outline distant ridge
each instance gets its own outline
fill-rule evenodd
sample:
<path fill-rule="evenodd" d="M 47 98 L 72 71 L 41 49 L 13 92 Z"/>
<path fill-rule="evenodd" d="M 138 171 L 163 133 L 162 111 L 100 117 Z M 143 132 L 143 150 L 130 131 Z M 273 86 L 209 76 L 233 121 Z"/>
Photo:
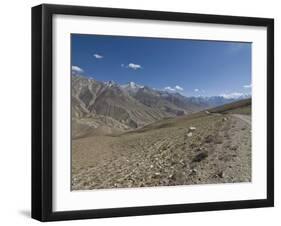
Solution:
<path fill-rule="evenodd" d="M 164 118 L 184 115 L 200 111 L 208 108 L 230 103 L 238 99 L 228 99 L 221 96 L 213 97 L 186 97 L 178 93 L 158 90 L 131 82 L 127 84 L 120 85 L 112 81 L 103 82 L 84 76 L 72 74 L 72 119 L 74 125 L 73 136 L 77 136 L 79 130 L 87 128 L 93 128 L 97 129 L 103 127 L 101 131 L 110 133 L 111 130 L 118 131 L 123 131 L 129 129 L 138 128 Z"/>

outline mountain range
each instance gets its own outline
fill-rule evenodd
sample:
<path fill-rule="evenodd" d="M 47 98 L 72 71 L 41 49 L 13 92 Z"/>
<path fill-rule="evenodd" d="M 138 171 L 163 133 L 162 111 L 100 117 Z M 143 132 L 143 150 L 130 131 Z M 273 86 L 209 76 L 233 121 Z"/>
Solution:
<path fill-rule="evenodd" d="M 147 86 L 137 84 L 133 82 L 123 85 L 118 84 L 113 81 L 103 82 L 88 77 L 74 74 L 72 78 L 72 137 L 80 137 L 89 133 L 104 134 L 138 128 L 164 118 L 186 115 L 206 109 L 222 105 L 236 101 L 239 99 L 244 99 L 250 97 L 246 95 L 235 98 L 226 98 L 222 96 L 202 97 L 186 97 L 179 93 L 153 89 Z"/>

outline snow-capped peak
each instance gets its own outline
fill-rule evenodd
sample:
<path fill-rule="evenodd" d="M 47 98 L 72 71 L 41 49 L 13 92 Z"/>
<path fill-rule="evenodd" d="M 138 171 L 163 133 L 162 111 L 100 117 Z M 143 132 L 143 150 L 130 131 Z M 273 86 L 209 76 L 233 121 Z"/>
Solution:
<path fill-rule="evenodd" d="M 132 88 L 136 88 L 137 87 L 136 83 L 132 82 L 129 82 L 128 86 L 130 86 Z"/>
<path fill-rule="evenodd" d="M 116 84 L 115 82 L 110 80 L 110 81 L 105 82 L 106 85 L 110 87 Z"/>
<path fill-rule="evenodd" d="M 232 92 L 234 93 L 221 94 L 220 96 L 226 99 L 245 99 L 251 97 L 251 95 L 249 94 L 242 93 L 236 92 Z"/>
<path fill-rule="evenodd" d="M 144 86 L 136 84 L 136 83 L 131 81 L 131 82 L 128 83 L 127 86 L 128 87 L 135 89 L 141 88 L 145 87 Z"/>
<path fill-rule="evenodd" d="M 121 85 L 122 88 L 128 91 L 132 91 L 134 92 L 138 91 L 138 89 L 145 87 L 140 85 L 139 85 L 134 82 L 132 82 L 132 81 L 124 85 Z"/>

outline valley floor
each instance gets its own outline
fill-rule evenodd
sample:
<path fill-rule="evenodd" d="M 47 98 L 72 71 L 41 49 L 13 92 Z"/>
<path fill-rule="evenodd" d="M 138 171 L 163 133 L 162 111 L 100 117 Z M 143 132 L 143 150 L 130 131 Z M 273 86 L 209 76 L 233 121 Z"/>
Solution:
<path fill-rule="evenodd" d="M 140 187 L 163 186 L 197 184 L 247 182 L 251 182 L 251 116 L 235 114 L 213 114 L 199 113 L 192 116 L 185 116 L 173 119 L 168 119 L 157 122 L 137 130 L 117 135 L 98 136 L 98 135 L 72 140 L 72 190 L 104 189 L 115 188 Z M 194 131 L 190 132 L 189 127 L 196 127 Z"/>

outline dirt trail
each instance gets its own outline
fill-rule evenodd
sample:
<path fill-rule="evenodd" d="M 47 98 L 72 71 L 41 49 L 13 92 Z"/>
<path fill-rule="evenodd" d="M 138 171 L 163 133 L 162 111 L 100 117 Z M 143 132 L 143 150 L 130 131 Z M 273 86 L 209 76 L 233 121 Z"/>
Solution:
<path fill-rule="evenodd" d="M 249 115 L 235 114 L 230 114 L 233 116 L 242 120 L 250 125 L 251 125 L 251 116 Z"/>
<path fill-rule="evenodd" d="M 250 124 L 239 117 L 219 114 L 220 115 L 207 115 L 197 118 L 180 118 L 180 120 L 170 120 L 169 123 L 163 121 L 163 127 L 161 124 L 142 131 L 123 134 L 116 136 L 96 136 L 73 140 L 72 147 L 72 190 L 125 187 L 142 187 L 196 184 L 213 183 L 247 182 L 251 180 L 251 153 Z M 194 131 L 190 132 L 189 127 L 195 127 Z"/>

